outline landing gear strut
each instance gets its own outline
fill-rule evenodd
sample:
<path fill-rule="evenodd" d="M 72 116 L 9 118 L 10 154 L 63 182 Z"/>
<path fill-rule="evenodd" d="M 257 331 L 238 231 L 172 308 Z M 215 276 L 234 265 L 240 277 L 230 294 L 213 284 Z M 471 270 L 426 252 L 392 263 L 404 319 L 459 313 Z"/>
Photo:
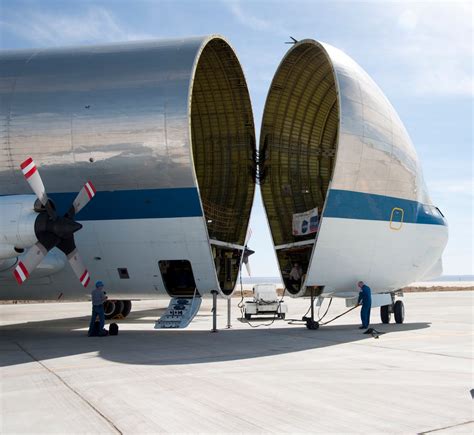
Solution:
<path fill-rule="evenodd" d="M 312 287 L 311 292 L 311 317 L 309 318 L 305 318 L 306 320 L 306 325 L 307 329 L 312 330 L 316 330 L 320 327 L 318 322 L 314 320 L 314 290 Z"/>

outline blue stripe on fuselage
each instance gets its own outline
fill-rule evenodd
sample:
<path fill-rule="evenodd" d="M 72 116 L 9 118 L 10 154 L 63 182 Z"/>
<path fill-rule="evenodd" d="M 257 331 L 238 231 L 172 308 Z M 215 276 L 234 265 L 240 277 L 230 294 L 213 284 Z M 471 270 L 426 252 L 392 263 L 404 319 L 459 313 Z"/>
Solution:
<path fill-rule="evenodd" d="M 168 189 L 126 190 L 108 191 L 97 191 L 96 195 L 88 205 L 77 214 L 76 218 L 81 221 L 100 220 L 139 219 L 190 217 L 203 216 L 197 188 L 170 188 Z M 50 197 L 54 202 L 59 214 L 66 213 L 78 192 L 50 193 Z"/>
<path fill-rule="evenodd" d="M 98 220 L 142 219 L 188 217 L 199 217 L 203 215 L 199 199 L 199 194 L 197 188 L 170 188 L 164 189 L 98 191 L 93 199 L 77 216 L 79 221 Z M 447 221 L 439 214 L 433 206 L 426 206 L 415 201 L 373 194 L 342 190 L 332 189 L 328 193 L 328 198 L 323 217 L 367 220 L 390 221 L 393 209 L 398 208 L 403 209 L 403 222 L 410 223 L 440 225 L 447 225 Z M 64 214 L 69 208 L 77 194 L 75 191 L 65 193 L 51 193 L 50 197 L 54 202 L 59 214 Z"/>
<path fill-rule="evenodd" d="M 403 223 L 410 223 L 440 225 L 447 225 L 447 221 L 439 213 L 433 206 L 426 206 L 416 201 L 403 199 L 381 195 L 342 190 L 330 189 L 323 217 L 384 221 L 390 221 L 392 216 L 392 212 L 394 208 L 403 209 Z"/>

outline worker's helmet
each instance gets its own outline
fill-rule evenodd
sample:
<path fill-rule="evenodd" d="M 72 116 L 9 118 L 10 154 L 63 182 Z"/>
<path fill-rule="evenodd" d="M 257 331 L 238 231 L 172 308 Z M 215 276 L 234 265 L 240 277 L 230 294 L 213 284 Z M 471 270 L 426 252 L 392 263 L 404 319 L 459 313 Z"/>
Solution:
<path fill-rule="evenodd" d="M 102 281 L 97 281 L 95 285 L 96 288 L 100 288 L 105 286 L 104 285 Z"/>

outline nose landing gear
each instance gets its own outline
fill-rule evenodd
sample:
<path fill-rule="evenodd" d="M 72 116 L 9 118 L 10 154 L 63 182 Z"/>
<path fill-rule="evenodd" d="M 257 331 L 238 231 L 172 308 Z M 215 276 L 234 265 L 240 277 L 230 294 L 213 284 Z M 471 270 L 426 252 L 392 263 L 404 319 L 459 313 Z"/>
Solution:
<path fill-rule="evenodd" d="M 404 321 L 405 311 L 403 302 L 401 300 L 397 300 L 399 301 L 396 301 L 393 308 L 395 320 L 397 324 L 402 324 Z"/>
<path fill-rule="evenodd" d="M 384 325 L 390 323 L 392 312 L 394 315 L 395 321 L 397 324 L 401 324 L 404 322 L 405 312 L 404 305 L 401 300 L 394 301 L 395 297 L 393 294 L 392 297 L 393 303 L 390 305 L 380 306 L 380 312 L 381 320 Z"/>

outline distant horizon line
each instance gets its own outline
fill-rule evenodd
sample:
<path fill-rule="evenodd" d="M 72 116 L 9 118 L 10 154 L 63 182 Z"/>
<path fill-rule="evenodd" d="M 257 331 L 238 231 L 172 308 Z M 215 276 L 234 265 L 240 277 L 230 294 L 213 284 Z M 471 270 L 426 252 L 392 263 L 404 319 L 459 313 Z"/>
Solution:
<path fill-rule="evenodd" d="M 463 275 L 443 275 L 437 278 L 419 282 L 427 282 L 450 281 L 474 281 L 474 275 L 470 274 Z M 272 283 L 281 283 L 282 281 L 280 277 L 276 276 L 256 276 L 252 277 L 242 277 L 242 283 L 253 283 L 255 279 L 259 281 L 266 280 Z"/>

